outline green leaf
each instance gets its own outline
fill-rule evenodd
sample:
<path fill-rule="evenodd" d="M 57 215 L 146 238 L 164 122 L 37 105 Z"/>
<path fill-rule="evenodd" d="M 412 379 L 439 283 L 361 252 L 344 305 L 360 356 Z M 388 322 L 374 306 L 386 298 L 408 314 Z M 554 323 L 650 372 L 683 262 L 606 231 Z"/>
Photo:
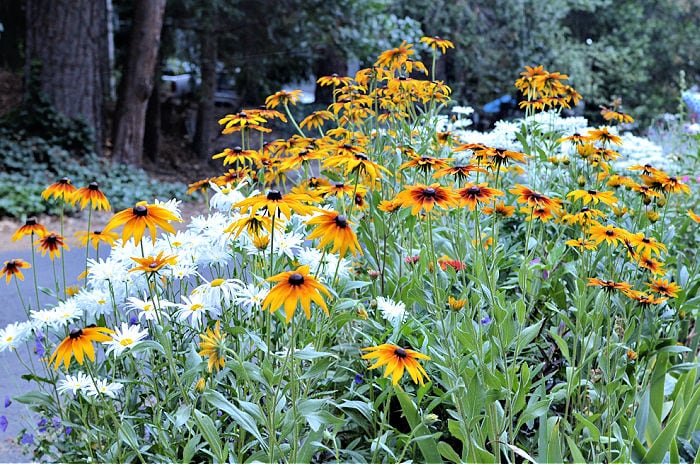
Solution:
<path fill-rule="evenodd" d="M 443 462 L 437 447 L 437 443 L 428 429 L 422 422 L 417 410 L 407 393 L 399 386 L 395 386 L 394 391 L 403 411 L 404 415 L 412 429 L 417 444 L 423 455 L 425 462 L 432 463 L 436 463 Z"/>
<path fill-rule="evenodd" d="M 454 450 L 450 445 L 443 441 L 437 443 L 437 448 L 442 457 L 443 457 L 451 462 L 458 464 L 462 463 L 462 460 L 458 454 Z"/>
<path fill-rule="evenodd" d="M 520 335 L 517 339 L 517 351 L 520 352 L 526 347 L 537 337 L 544 322 L 544 318 L 537 323 L 533 325 L 527 327 L 521 331 Z"/>
<path fill-rule="evenodd" d="M 200 442 L 201 438 L 202 438 L 200 434 L 198 434 L 189 439 L 188 441 L 183 449 L 183 456 L 182 460 L 183 464 L 187 464 L 191 461 L 195 454 L 202 446 Z"/>
<path fill-rule="evenodd" d="M 681 419 L 682 414 L 676 414 L 665 427 L 654 442 L 653 444 L 642 459 L 642 464 L 651 463 L 658 463 L 662 462 L 664 457 L 669 450 L 671 443 L 675 438 Z"/>
<path fill-rule="evenodd" d="M 225 398 L 219 391 L 208 390 L 204 392 L 203 397 L 208 403 L 226 413 L 242 428 L 253 435 L 262 445 L 265 441 L 259 431 L 255 419 L 249 414 L 238 408 Z"/>
<path fill-rule="evenodd" d="M 572 438 L 568 436 L 565 437 L 574 463 L 578 464 L 582 463 L 584 464 L 588 462 L 583 456 L 580 450 Z"/>
<path fill-rule="evenodd" d="M 217 461 L 221 463 L 225 462 L 224 450 L 222 446 L 220 435 L 211 418 L 195 408 L 194 412 L 200 429 L 211 450 L 211 452 Z"/>

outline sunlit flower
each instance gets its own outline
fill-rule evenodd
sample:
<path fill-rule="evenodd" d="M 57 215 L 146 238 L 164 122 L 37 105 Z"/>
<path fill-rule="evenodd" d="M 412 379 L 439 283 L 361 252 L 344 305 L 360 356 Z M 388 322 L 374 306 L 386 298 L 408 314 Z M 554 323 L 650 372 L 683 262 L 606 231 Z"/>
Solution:
<path fill-rule="evenodd" d="M 399 66 L 407 61 L 409 56 L 413 55 L 415 52 L 412 48 L 413 44 L 408 44 L 404 40 L 399 47 L 384 51 L 378 58 L 374 65 L 377 67 L 383 67 L 393 69 L 397 69 Z"/>
<path fill-rule="evenodd" d="M 616 245 L 622 242 L 630 236 L 629 232 L 624 229 L 616 227 L 610 224 L 606 226 L 598 225 L 591 226 L 589 230 L 589 238 L 595 241 L 596 245 L 597 245 L 604 241 L 609 245 Z"/>
<path fill-rule="evenodd" d="M 324 196 L 330 195 L 340 198 L 344 196 L 348 197 L 352 197 L 353 192 L 357 192 L 366 193 L 367 189 L 361 185 L 356 186 L 352 184 L 338 183 L 333 183 L 335 184 L 324 186 L 319 186 L 317 189 L 318 192 Z"/>
<path fill-rule="evenodd" d="M 309 215 L 316 211 L 315 207 L 304 204 L 311 197 L 303 194 L 283 194 L 277 190 L 270 190 L 267 194 L 263 194 L 252 196 L 232 206 L 235 208 L 241 208 L 241 212 L 250 211 L 254 213 L 260 210 L 265 212 L 271 217 L 278 215 L 283 216 L 288 219 L 291 217 L 293 211 L 301 215 Z"/>
<path fill-rule="evenodd" d="M 64 237 L 58 234 L 52 232 L 46 234 L 39 239 L 37 245 L 37 250 L 40 251 L 42 256 L 45 256 L 48 251 L 51 260 L 61 256 L 61 248 L 70 249 L 68 245 L 64 241 Z"/>
<path fill-rule="evenodd" d="M 333 115 L 330 111 L 324 110 L 319 111 L 315 111 L 310 114 L 300 122 L 300 128 L 307 128 L 311 129 L 316 128 L 320 129 L 324 125 L 325 121 L 333 119 Z"/>
<path fill-rule="evenodd" d="M 57 370 L 60 363 L 63 362 L 67 371 L 70 364 L 71 359 L 74 355 L 77 362 L 82 366 L 85 354 L 93 363 L 95 359 L 94 347 L 91 342 L 105 342 L 111 340 L 110 334 L 114 332 L 108 328 L 102 327 L 89 326 L 81 329 L 77 328 L 72 330 L 69 335 L 58 346 L 49 359 L 49 364 L 54 363 L 54 370 Z"/>
<path fill-rule="evenodd" d="M 188 297 L 183 295 L 181 298 L 182 303 L 176 306 L 180 308 L 177 312 L 176 315 L 179 321 L 190 320 L 190 324 L 194 327 L 200 327 L 201 325 L 202 319 L 205 313 L 218 314 L 218 308 L 206 304 L 203 297 L 202 293 L 193 293 Z"/>
<path fill-rule="evenodd" d="M 164 207 L 142 201 L 136 204 L 133 208 L 128 208 L 116 214 L 112 217 L 104 228 L 102 232 L 108 232 L 113 229 L 123 225 L 122 235 L 123 247 L 129 239 L 133 237 L 135 244 L 139 244 L 147 227 L 148 227 L 153 244 L 156 240 L 157 226 L 168 233 L 174 234 L 175 230 L 169 222 L 174 221 L 178 222 L 182 221 L 179 217 Z"/>
<path fill-rule="evenodd" d="M 653 254 L 660 256 L 661 252 L 667 253 L 666 246 L 652 237 L 646 237 L 643 232 L 632 234 L 630 234 L 628 238 L 629 242 L 642 254 L 646 253 Z"/>
<path fill-rule="evenodd" d="M 614 192 L 610 191 L 603 192 L 590 189 L 588 190 L 575 190 L 567 194 L 567 197 L 571 197 L 576 200 L 582 199 L 584 205 L 588 205 L 590 203 L 597 204 L 600 202 L 610 206 L 618 202 L 614 195 Z"/>
<path fill-rule="evenodd" d="M 614 290 L 618 290 L 624 292 L 626 292 L 632 289 L 632 285 L 626 282 L 617 282 L 610 280 L 603 280 L 596 278 L 588 278 L 588 286 L 596 286 L 600 287 L 607 292 L 610 292 Z"/>
<path fill-rule="evenodd" d="M 5 276 L 7 285 L 13 276 L 18 279 L 24 281 L 24 276 L 20 269 L 28 269 L 32 266 L 27 262 L 21 259 L 17 258 L 5 262 L 0 272 L 0 276 Z"/>
<path fill-rule="evenodd" d="M 448 298 L 448 307 L 454 311 L 460 311 L 465 305 L 467 300 L 465 299 L 455 299 L 455 298 L 451 296 L 449 297 Z"/>
<path fill-rule="evenodd" d="M 383 178 L 383 173 L 391 175 L 391 173 L 387 168 L 371 160 L 364 153 L 355 153 L 346 155 L 330 157 L 323 162 L 323 167 L 345 167 L 345 176 L 350 176 L 355 173 L 359 175 L 360 179 L 368 185 L 374 185 L 377 180 Z"/>
<path fill-rule="evenodd" d="M 144 301 L 136 297 L 129 297 L 127 300 L 127 308 L 137 310 L 139 320 L 144 319 L 147 321 L 153 321 L 158 320 L 159 317 L 169 318 L 169 314 L 161 310 L 164 308 L 169 307 L 176 307 L 177 304 L 164 300 L 160 300 L 157 298 L 151 300 L 144 296 Z"/>
<path fill-rule="evenodd" d="M 457 189 L 456 192 L 460 198 L 459 200 L 460 206 L 468 206 L 470 211 L 474 211 L 477 205 L 477 202 L 484 203 L 488 203 L 492 201 L 493 197 L 503 195 L 503 191 L 496 189 L 487 187 L 485 182 L 477 185 L 473 183 L 469 183 L 463 188 Z"/>
<path fill-rule="evenodd" d="M 330 298 L 331 296 L 330 292 L 312 276 L 309 273 L 309 266 L 300 266 L 296 270 L 283 272 L 267 279 L 270 282 L 278 282 L 269 292 L 262 304 L 263 310 L 269 310 L 271 313 L 277 311 L 280 307 L 284 306 L 287 324 L 291 321 L 298 303 L 300 302 L 308 320 L 311 316 L 309 303 L 313 302 L 323 309 L 328 316 L 329 312 L 321 293 L 323 293 Z"/>
<path fill-rule="evenodd" d="M 285 106 L 289 104 L 295 105 L 300 99 L 302 94 L 302 90 L 297 90 L 287 91 L 281 90 L 272 95 L 267 97 L 265 103 L 267 108 L 275 108 L 281 105 Z"/>
<path fill-rule="evenodd" d="M 429 186 L 421 184 L 414 186 L 408 186 L 395 197 L 395 201 L 400 203 L 402 207 L 411 207 L 411 215 L 417 215 L 422 209 L 426 212 L 431 212 L 435 205 L 447 210 L 449 207 L 456 206 L 459 200 L 459 196 L 450 189 L 441 186 L 436 183 Z"/>
<path fill-rule="evenodd" d="M 74 234 L 80 247 L 86 247 L 89 241 L 97 250 L 101 241 L 110 247 L 114 245 L 114 243 L 120 236 L 116 233 L 107 231 L 107 232 L 100 230 L 89 231 L 79 231 Z"/>
<path fill-rule="evenodd" d="M 101 191 L 97 182 L 91 182 L 88 186 L 82 187 L 75 191 L 70 200 L 71 204 L 79 203 L 81 208 L 84 210 L 89 203 L 92 209 L 99 210 L 109 211 L 111 208 L 110 204 L 103 192 Z"/>
<path fill-rule="evenodd" d="M 409 374 L 414 382 L 424 385 L 424 377 L 430 380 L 424 368 L 419 364 L 418 359 L 426 360 L 430 360 L 430 357 L 413 350 L 396 346 L 392 344 L 384 344 L 374 347 L 363 348 L 362 351 L 368 351 L 367 354 L 362 355 L 362 359 L 378 359 L 369 369 L 377 368 L 386 365 L 384 378 L 392 377 L 392 384 L 396 386 L 406 370 Z"/>
<path fill-rule="evenodd" d="M 436 171 L 442 169 L 449 168 L 448 162 L 454 160 L 450 158 L 436 158 L 427 156 L 409 155 L 411 159 L 405 162 L 399 166 L 399 170 L 401 170 L 410 167 L 415 167 L 421 172 L 426 173 L 432 170 Z"/>
<path fill-rule="evenodd" d="M 687 212 L 688 216 L 694 221 L 697 223 L 700 223 L 700 216 L 695 213 L 690 209 Z"/>
<path fill-rule="evenodd" d="M 220 321 L 217 321 L 214 330 L 207 328 L 206 334 L 200 334 L 200 338 L 201 340 L 199 344 L 201 349 L 198 354 L 201 356 L 208 356 L 208 369 L 211 373 L 215 367 L 217 372 L 225 366 L 225 361 L 226 345 L 225 341 L 226 333 L 221 334 L 220 327 Z"/>
<path fill-rule="evenodd" d="M 625 295 L 639 303 L 644 306 L 659 305 L 663 303 L 669 299 L 666 297 L 656 297 L 652 295 L 647 294 L 643 292 L 634 290 L 626 291 Z"/>
<path fill-rule="evenodd" d="M 39 238 L 49 232 L 44 226 L 38 223 L 37 219 L 32 217 L 33 218 L 27 218 L 24 225 L 23 225 L 11 236 L 11 241 L 16 241 L 22 238 L 27 235 L 32 235 L 36 234 Z"/>
<path fill-rule="evenodd" d="M 596 222 L 597 218 L 605 218 L 605 214 L 601 211 L 596 209 L 592 209 L 587 207 L 583 207 L 576 213 L 569 214 L 569 212 L 561 217 L 561 221 L 568 224 L 578 224 L 584 227 Z"/>
<path fill-rule="evenodd" d="M 555 211 L 559 211 L 561 208 L 561 200 L 548 197 L 541 193 L 518 184 L 513 188 L 508 191 L 519 196 L 518 197 L 517 202 L 526 204 L 529 206 L 541 206 L 549 208 Z"/>
<path fill-rule="evenodd" d="M 637 262 L 639 266 L 648 270 L 655 276 L 664 276 L 667 270 L 663 269 L 664 263 L 653 258 L 651 256 L 649 253 L 645 253 L 638 257 Z"/>
<path fill-rule="evenodd" d="M 64 177 L 47 187 L 41 194 L 42 198 L 46 200 L 52 197 L 55 199 L 65 201 L 66 203 L 70 203 L 73 195 L 78 189 L 72 185 L 71 181 L 68 177 Z"/>
<path fill-rule="evenodd" d="M 466 269 L 466 264 L 459 260 L 449 258 L 446 254 L 440 258 L 439 257 L 437 261 L 442 270 L 446 271 L 448 267 L 452 268 L 456 271 L 458 271 Z"/>
<path fill-rule="evenodd" d="M 245 165 L 253 163 L 257 160 L 259 155 L 257 151 L 253 150 L 244 150 L 239 146 L 232 148 L 225 148 L 223 152 L 218 153 L 212 156 L 212 159 L 217 159 L 224 158 L 223 165 L 225 166 L 230 164 Z"/>
<path fill-rule="evenodd" d="M 107 355 L 114 351 L 115 357 L 121 355 L 124 351 L 137 345 L 148 336 L 148 330 L 140 330 L 140 326 L 138 324 L 130 326 L 127 322 L 121 322 L 121 328 L 117 328 L 112 335 L 112 339 L 104 343 L 107 347 L 106 351 Z"/>
<path fill-rule="evenodd" d="M 435 50 L 439 48 L 441 52 L 445 55 L 447 48 L 454 48 L 454 44 L 449 40 L 440 38 L 439 36 L 429 37 L 420 37 L 420 42 L 425 44 Z"/>
<path fill-rule="evenodd" d="M 147 273 L 155 273 L 161 270 L 164 266 L 168 265 L 172 266 L 177 264 L 177 255 L 164 255 L 164 251 L 160 251 L 157 256 L 148 256 L 143 258 L 135 257 L 130 258 L 138 264 L 138 265 L 129 270 L 129 272 L 134 272 L 141 271 Z"/>
<path fill-rule="evenodd" d="M 339 253 L 342 258 L 349 250 L 355 256 L 362 253 L 356 234 L 351 227 L 353 223 L 347 220 L 346 216 L 342 215 L 335 211 L 327 211 L 323 210 L 317 215 L 306 221 L 307 224 L 316 226 L 307 238 L 307 240 L 320 239 L 318 247 L 323 248 L 327 245 L 332 242 L 331 253 Z"/>
<path fill-rule="evenodd" d="M 342 77 L 335 73 L 328 76 L 323 76 L 318 78 L 317 82 L 321 87 L 328 86 L 339 87 L 347 85 L 352 82 L 352 78 L 348 77 Z"/>
<path fill-rule="evenodd" d="M 657 279 L 651 279 L 650 282 L 644 284 L 649 287 L 652 292 L 669 297 L 674 298 L 678 298 L 678 292 L 682 290 L 682 289 L 679 285 L 672 281 L 670 283 L 667 279 Z"/>
<path fill-rule="evenodd" d="M 596 250 L 596 245 L 594 241 L 581 238 L 577 239 L 572 239 L 565 242 L 566 245 L 578 248 L 585 250 Z"/>

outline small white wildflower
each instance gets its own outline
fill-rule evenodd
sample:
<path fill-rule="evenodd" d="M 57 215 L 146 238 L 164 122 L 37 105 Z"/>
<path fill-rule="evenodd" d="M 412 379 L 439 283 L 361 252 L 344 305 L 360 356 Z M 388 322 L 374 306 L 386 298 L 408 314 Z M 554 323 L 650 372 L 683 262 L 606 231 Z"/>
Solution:
<path fill-rule="evenodd" d="M 245 180 L 238 183 L 237 187 L 232 187 L 229 182 L 222 187 L 212 182 L 210 182 L 211 189 L 216 192 L 210 199 L 210 204 L 211 208 L 227 213 L 231 211 L 231 207 L 235 204 L 243 200 L 245 197 L 239 190 L 248 183 Z"/>
<path fill-rule="evenodd" d="M 148 330 L 140 330 L 140 325 L 129 326 L 126 322 L 121 322 L 121 328 L 117 328 L 111 336 L 113 338 L 103 344 L 107 346 L 107 355 L 111 352 L 115 352 L 115 357 L 120 355 L 127 349 L 135 347 L 141 341 L 148 336 Z"/>
<path fill-rule="evenodd" d="M 57 385 L 57 391 L 60 393 L 65 393 L 71 390 L 73 394 L 77 394 L 80 391 L 85 391 L 90 384 L 91 386 L 91 381 L 89 377 L 82 372 L 78 372 L 77 375 L 66 375 L 64 379 L 59 381 Z"/>
<path fill-rule="evenodd" d="M 380 296 L 381 297 L 377 297 L 377 308 L 381 311 L 382 317 L 394 326 L 396 326 L 404 321 L 406 316 L 405 310 L 406 308 L 404 302 L 396 302 L 391 299 Z"/>
<path fill-rule="evenodd" d="M 253 284 L 246 284 L 240 288 L 234 299 L 234 303 L 241 306 L 247 311 L 251 311 L 254 309 L 261 309 L 262 302 L 269 292 L 269 289 L 263 287 L 259 287 Z"/>
<path fill-rule="evenodd" d="M 18 345 L 27 341 L 31 338 L 32 333 L 31 331 L 32 325 L 28 322 L 15 322 L 7 325 L 5 328 L 0 330 L 0 352 L 1 352 L 7 349 L 16 350 Z"/>
<path fill-rule="evenodd" d="M 201 294 L 193 294 L 189 297 L 183 296 L 181 298 L 183 303 L 176 305 L 182 309 L 177 311 L 176 315 L 179 321 L 184 321 L 189 319 L 192 326 L 196 328 L 201 328 L 202 324 L 202 319 L 205 315 L 205 313 L 218 313 L 217 308 L 205 305 Z"/>
<path fill-rule="evenodd" d="M 154 321 L 158 319 L 158 313 L 160 313 L 161 317 L 169 318 L 169 315 L 165 312 L 161 310 L 164 308 L 177 306 L 177 304 L 164 300 L 160 300 L 156 299 L 155 302 L 144 296 L 144 301 L 136 297 L 128 297 L 127 302 L 126 309 L 134 309 L 139 311 L 138 316 L 139 320 L 143 319 L 148 320 L 152 320 Z"/>
<path fill-rule="evenodd" d="M 180 210 L 180 205 L 183 201 L 173 198 L 165 202 L 163 202 L 157 199 L 154 200 L 154 204 L 164 208 L 170 212 L 178 218 L 182 220 L 182 216 Z"/>
<path fill-rule="evenodd" d="M 275 235 L 273 244 L 275 253 L 279 256 L 285 255 L 291 259 L 294 259 L 295 255 L 301 248 L 304 241 L 304 235 L 292 232 L 281 235 L 282 236 Z"/>
<path fill-rule="evenodd" d="M 110 383 L 105 379 L 95 379 L 94 383 L 90 382 L 87 386 L 85 391 L 88 397 L 97 396 L 101 394 L 107 396 L 111 398 L 115 398 L 118 391 L 122 389 L 123 385 L 120 383 Z"/>
<path fill-rule="evenodd" d="M 202 302 L 205 306 L 220 308 L 228 305 L 232 300 L 236 292 L 240 289 L 242 282 L 234 279 L 223 279 L 219 278 L 203 284 L 193 289 L 191 293 L 200 295 Z"/>

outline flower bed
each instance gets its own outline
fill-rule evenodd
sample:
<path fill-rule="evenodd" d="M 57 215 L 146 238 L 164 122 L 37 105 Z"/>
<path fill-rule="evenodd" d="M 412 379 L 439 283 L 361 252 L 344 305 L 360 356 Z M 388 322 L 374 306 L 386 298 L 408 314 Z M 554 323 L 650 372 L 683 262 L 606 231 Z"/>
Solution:
<path fill-rule="evenodd" d="M 290 111 L 300 93 L 280 91 L 267 99 L 266 109 L 246 110 L 222 118 L 223 133 L 240 132 L 242 145 L 215 155 L 228 170 L 222 177 L 193 183 L 190 188 L 206 190 L 212 207 L 177 233 L 171 225 L 181 219 L 176 202 L 141 202 L 116 214 L 101 232 L 86 230 L 85 243 L 111 245 L 107 259 L 87 258 L 83 287 L 69 290 L 58 276 L 55 306 L 41 309 L 38 297 L 23 296 L 28 319 L 0 330 L 0 350 L 13 350 L 25 342 L 41 348 L 30 376 L 37 390 L 17 398 L 52 423 L 27 444 L 38 457 L 63 461 L 402 462 L 566 462 L 692 460 L 698 449 L 699 394 L 696 358 L 698 339 L 690 335 L 698 316 L 698 229 L 691 190 L 671 168 L 639 163 L 620 169 L 624 140 L 614 126 L 632 119 L 617 107 L 603 112 L 611 126 L 587 127 L 587 121 L 559 119 L 559 112 L 581 98 L 561 74 L 528 67 L 516 84 L 524 96 L 525 120 L 507 124 L 508 141 L 493 147 L 458 123 L 453 132 L 439 129 L 451 90 L 441 81 L 410 77 L 433 72 L 412 58 L 413 47 L 405 42 L 353 77 L 326 76 L 321 82 L 334 88 L 334 103 L 296 123 Z M 49 187 L 44 195 L 86 208 L 109 207 L 97 188 L 75 189 L 65 180 Z M 63 238 L 31 220 L 15 234 L 58 261 Z M 298 133 L 288 139 L 265 142 L 266 124 L 274 118 L 289 123 Z M 7 261 L 1 271 L 8 283 L 46 264 Z M 442 38 L 423 38 L 435 58 L 453 45 Z M 291 187 L 292 172 L 302 178 Z"/>

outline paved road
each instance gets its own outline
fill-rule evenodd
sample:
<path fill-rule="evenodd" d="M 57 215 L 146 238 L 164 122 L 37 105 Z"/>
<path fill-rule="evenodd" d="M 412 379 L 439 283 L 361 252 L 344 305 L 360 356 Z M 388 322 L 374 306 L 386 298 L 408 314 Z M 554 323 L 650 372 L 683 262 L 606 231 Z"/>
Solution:
<path fill-rule="evenodd" d="M 0 431 L 0 462 L 31 462 L 31 457 L 22 455 L 21 447 L 13 444 L 21 430 L 26 428 L 31 432 L 36 432 L 38 417 L 25 406 L 15 401 L 5 409 L 5 395 L 12 397 L 36 389 L 36 384 L 23 380 L 20 376 L 27 372 L 19 361 L 18 356 L 25 360 L 36 357 L 32 349 L 22 349 L 15 353 L 7 350 L 0 354 L 0 416 L 7 416 L 8 426 L 6 432 Z M 21 305 L 16 286 L 12 280 L 8 286 L 3 278 L 0 282 L 0 328 L 4 328 L 9 323 L 28 320 Z M 66 255 L 66 276 L 68 285 L 76 285 L 77 275 L 84 270 L 85 258 L 85 248 L 72 248 Z M 48 256 L 42 257 L 37 253 L 36 258 L 37 281 L 39 286 L 53 286 L 53 269 Z M 23 269 L 25 280 L 20 283 L 20 291 L 25 302 L 32 305 L 33 310 L 36 306 L 36 299 L 33 282 L 32 269 Z M 20 258 L 31 263 L 31 250 L 0 252 L 0 265 L 9 259 Z M 40 292 L 40 304 L 45 305 L 55 304 L 55 299 Z M 57 270 L 60 275 L 60 260 L 56 260 Z"/>

